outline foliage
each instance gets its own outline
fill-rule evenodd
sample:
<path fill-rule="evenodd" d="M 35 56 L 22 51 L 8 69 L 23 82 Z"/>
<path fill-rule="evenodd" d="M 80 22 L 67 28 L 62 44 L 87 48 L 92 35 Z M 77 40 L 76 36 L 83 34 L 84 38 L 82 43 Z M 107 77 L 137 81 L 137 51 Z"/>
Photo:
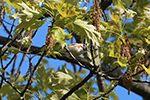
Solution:
<path fill-rule="evenodd" d="M 112 5 L 105 9 L 108 13 L 104 14 L 103 18 L 108 20 L 100 20 L 100 26 L 98 30 L 93 20 L 95 5 L 92 5 L 89 11 L 85 8 L 89 7 L 90 0 L 4 0 L 4 2 L 0 2 L 0 14 L 1 18 L 0 21 L 0 25 L 4 27 L 9 36 L 8 37 L 8 41 L 9 39 L 13 40 L 3 44 L 0 55 L 1 55 L 1 65 L 0 72 L 1 76 L 0 91 L 0 97 L 5 97 L 11 100 L 15 99 L 20 98 L 23 92 L 22 91 L 26 90 L 23 96 L 26 100 L 36 98 L 44 100 L 59 100 L 75 86 L 86 78 L 82 75 L 86 75 L 92 72 L 91 70 L 95 70 L 95 72 L 86 83 L 66 99 L 69 100 L 90 100 L 95 98 L 99 95 L 104 95 L 103 99 L 108 99 L 105 95 L 109 94 L 114 100 L 118 100 L 117 95 L 112 91 L 110 91 L 114 86 L 120 79 L 116 81 L 112 81 L 108 78 L 111 82 L 104 91 L 101 92 L 96 88 L 94 86 L 99 84 L 94 76 L 101 68 L 97 68 L 103 63 L 109 65 L 113 68 L 119 67 L 129 73 L 129 75 L 124 77 L 123 82 L 128 90 L 128 95 L 132 87 L 132 79 L 134 75 L 138 74 L 139 77 L 135 76 L 134 78 L 139 79 L 145 76 L 148 80 L 150 72 L 149 66 L 150 38 L 150 24 L 149 20 L 150 16 L 149 0 L 136 0 L 132 7 L 128 9 L 128 7 L 132 4 L 132 0 L 112 0 Z M 86 44 L 91 51 L 81 57 L 85 59 L 89 58 L 89 62 L 88 69 L 82 69 L 78 72 L 66 68 L 67 65 L 65 64 L 56 70 L 53 66 L 48 66 L 48 61 L 42 58 L 41 63 L 36 64 L 31 61 L 38 55 L 41 55 L 46 52 L 48 52 L 47 57 L 52 57 L 56 59 L 60 59 L 59 57 L 64 57 L 60 60 L 65 60 L 69 57 L 65 57 L 64 56 L 59 52 L 67 43 L 66 41 L 70 40 L 74 37 L 77 41 L 79 41 Z M 47 40 L 45 41 L 49 44 L 44 45 L 37 50 L 32 50 L 32 44 L 34 45 L 32 39 L 36 34 L 37 30 L 41 28 L 48 21 L 50 25 L 49 30 L 46 34 L 48 39 L 49 35 L 54 43 L 50 44 Z M 29 65 L 26 69 L 28 70 L 25 75 L 22 74 L 19 66 L 17 71 L 15 68 L 15 63 L 16 55 L 21 54 L 19 53 L 24 53 L 23 60 L 28 60 Z M 9 31 L 4 25 L 5 17 L 10 20 L 14 20 L 13 24 Z M 7 69 L 11 66 L 10 64 L 14 60 L 13 66 L 10 75 Z M 3 65 L 3 60 L 5 61 L 9 60 L 9 63 Z M 22 93 L 18 93 L 13 87 L 17 88 Z M 12 45 L 14 41 L 18 42 L 14 45 Z M 45 46 L 52 45 L 47 49 Z M 80 36 L 79 40 L 75 37 Z M 140 71 L 143 72 L 140 77 Z M 80 6 L 85 3 L 84 7 Z M 86 71 L 91 69 L 89 73 Z M 70 62 L 74 64 L 74 61 Z M 81 64 L 77 63 L 82 67 Z M 37 51 L 40 52 L 33 53 Z M 12 56 L 14 53 L 14 57 Z"/>

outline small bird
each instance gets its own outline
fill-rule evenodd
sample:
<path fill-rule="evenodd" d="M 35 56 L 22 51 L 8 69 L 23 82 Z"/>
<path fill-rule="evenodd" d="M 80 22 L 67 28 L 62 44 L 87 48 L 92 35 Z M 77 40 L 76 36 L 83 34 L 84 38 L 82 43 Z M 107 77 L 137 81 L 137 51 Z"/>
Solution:
<path fill-rule="evenodd" d="M 75 57 L 77 57 L 82 54 L 88 51 L 89 51 L 86 45 L 81 43 L 71 43 L 73 44 L 69 44 L 67 47 L 73 55 Z"/>

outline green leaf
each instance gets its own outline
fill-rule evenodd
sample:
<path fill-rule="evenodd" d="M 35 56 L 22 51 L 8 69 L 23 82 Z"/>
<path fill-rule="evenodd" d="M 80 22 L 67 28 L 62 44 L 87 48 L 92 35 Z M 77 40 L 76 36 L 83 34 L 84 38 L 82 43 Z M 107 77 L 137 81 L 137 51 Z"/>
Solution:
<path fill-rule="evenodd" d="M 17 93 L 16 92 L 13 88 L 12 90 L 12 88 L 9 84 L 5 84 L 4 82 L 4 84 L 0 90 L 1 96 L 4 97 L 4 96 L 7 97 L 8 100 L 13 100 L 17 98 L 19 98 L 19 94 Z"/>
<path fill-rule="evenodd" d="M 150 9 L 150 8 L 146 7 L 144 9 L 144 13 L 143 14 L 147 17 L 145 18 L 150 19 L 149 15 L 150 17 L 150 11 L 149 13 Z"/>
<path fill-rule="evenodd" d="M 54 77 L 58 79 L 58 83 L 69 84 L 70 82 L 68 81 L 72 79 L 72 77 L 71 76 L 62 72 L 56 72 L 55 74 L 54 72 Z"/>
<path fill-rule="evenodd" d="M 0 73 L 6 72 L 6 70 L 0 69 Z"/>
<path fill-rule="evenodd" d="M 56 42 L 60 43 L 60 44 L 62 47 L 65 43 L 66 45 L 65 39 L 67 38 L 65 37 L 69 35 L 70 38 L 70 35 L 68 33 L 64 32 L 65 31 L 61 28 L 56 26 L 54 27 L 53 27 L 49 33 L 48 32 L 48 36 L 50 34 L 52 34 L 53 38 L 57 41 Z"/>
<path fill-rule="evenodd" d="M 65 35 L 65 40 L 70 40 L 72 38 L 72 34 L 69 34 Z"/>
<path fill-rule="evenodd" d="M 51 100 L 59 100 L 62 96 L 68 92 L 69 91 L 64 89 L 60 89 L 58 90 L 54 90 L 54 95 L 52 95 Z M 69 96 L 66 100 L 79 100 L 78 96 L 74 93 L 73 94 Z"/>
<path fill-rule="evenodd" d="M 112 91 L 113 92 L 111 92 L 108 94 L 112 97 L 110 98 L 113 98 L 113 100 L 119 100 L 119 99 L 116 93 Z"/>
<path fill-rule="evenodd" d="M 44 59 L 42 59 L 42 62 L 45 64 L 49 63 L 48 62 L 48 60 Z"/>
<path fill-rule="evenodd" d="M 77 5 L 78 2 L 80 2 L 80 0 L 64 0 L 64 2 L 69 3 L 73 5 Z"/>
<path fill-rule="evenodd" d="M 3 55 L 2 58 L 4 60 L 10 59 L 10 57 L 7 57 L 10 55 Z"/>
<path fill-rule="evenodd" d="M 110 16 L 111 17 L 113 21 L 117 23 L 117 22 L 121 22 L 120 18 L 121 17 L 112 13 Z"/>
<path fill-rule="evenodd" d="M 110 51 L 109 56 L 112 57 L 117 57 L 115 56 L 114 55 L 114 49 L 113 47 Z"/>
<path fill-rule="evenodd" d="M 102 38 L 100 33 L 96 31 L 96 28 L 92 25 L 88 24 L 88 22 L 80 20 L 80 19 L 76 20 L 75 20 L 73 24 L 74 24 L 74 31 L 78 34 L 79 34 L 81 38 L 81 42 L 82 40 L 83 42 L 86 37 L 89 44 L 91 39 L 92 40 L 94 45 L 95 44 L 98 46 L 100 46 L 101 41 L 102 43 Z"/>
<path fill-rule="evenodd" d="M 117 60 L 118 64 L 122 67 L 127 67 L 128 65 L 127 60 L 122 58 L 121 56 L 121 62 L 119 58 Z"/>
<path fill-rule="evenodd" d="M 41 5 L 44 3 L 44 0 L 33 0 L 34 2 L 38 2 L 40 6 Z"/>
<path fill-rule="evenodd" d="M 22 7 L 17 4 L 23 2 L 19 0 L 4 0 L 6 3 L 7 1 L 7 3 L 9 6 L 10 8 L 12 6 L 16 8 L 20 8 Z"/>
<path fill-rule="evenodd" d="M 144 64 L 141 65 L 148 74 L 150 74 L 150 68 L 146 68 Z"/>
<path fill-rule="evenodd" d="M 63 3 L 62 5 L 58 5 L 57 8 L 58 12 L 62 15 L 60 16 L 67 17 L 71 17 L 76 15 L 80 13 L 78 12 L 77 12 L 75 7 L 73 7 L 69 9 L 67 8 L 69 8 L 67 4 L 68 3 Z"/>
<path fill-rule="evenodd" d="M 100 97 L 104 100 L 111 100 L 109 98 L 105 97 Z"/>
<path fill-rule="evenodd" d="M 132 4 L 133 1 L 131 0 L 120 0 L 125 3 L 125 7 L 127 8 L 128 7 Z"/>
<path fill-rule="evenodd" d="M 124 3 L 120 0 L 114 0 L 112 1 L 113 5 L 116 5 L 124 9 L 124 7 L 125 3 Z"/>
<path fill-rule="evenodd" d="M 149 44 L 150 44 L 150 42 L 146 37 L 145 39 L 146 43 Z"/>
<path fill-rule="evenodd" d="M 24 32 L 25 34 L 28 29 L 29 31 L 33 30 L 31 31 L 35 30 L 43 25 L 45 21 L 42 21 L 38 19 L 43 15 L 34 7 L 30 8 L 28 5 L 23 2 L 22 3 L 18 3 L 18 5 L 23 7 L 24 8 L 18 11 L 16 12 L 18 13 L 13 13 L 12 17 L 15 19 L 19 18 L 19 22 L 20 24 L 16 27 L 14 31 L 16 35 L 17 34 L 20 32 L 21 32 L 22 29 L 24 29 Z"/>
<path fill-rule="evenodd" d="M 128 20 L 129 19 L 130 19 L 134 17 L 137 13 L 134 11 L 129 9 L 125 11 L 127 12 L 125 14 Z"/>
<path fill-rule="evenodd" d="M 20 74 L 16 81 L 14 81 L 18 83 L 21 82 L 23 83 L 25 80 L 24 81 L 24 76 Z"/>
<path fill-rule="evenodd" d="M 109 56 L 114 58 L 118 58 L 117 52 L 115 55 L 115 49 L 114 44 L 111 43 L 111 45 L 110 43 L 111 49 L 109 53 Z"/>
<path fill-rule="evenodd" d="M 10 47 L 8 47 L 8 52 L 11 54 L 12 53 L 16 54 L 20 52 L 19 49 L 12 46 Z"/>

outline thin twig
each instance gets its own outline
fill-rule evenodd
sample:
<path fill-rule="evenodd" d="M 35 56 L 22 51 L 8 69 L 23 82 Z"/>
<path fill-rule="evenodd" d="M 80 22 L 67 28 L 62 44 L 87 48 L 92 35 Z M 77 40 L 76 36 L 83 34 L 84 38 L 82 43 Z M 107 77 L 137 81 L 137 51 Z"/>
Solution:
<path fill-rule="evenodd" d="M 1 66 L 2 66 L 2 70 L 4 70 L 4 67 L 2 58 L 0 58 Z M 3 83 L 3 79 L 4 80 L 3 78 L 1 79 L 0 88 L 1 88 Z M 5 73 L 3 72 L 2 71 L 2 76 L 4 77 Z"/>
<path fill-rule="evenodd" d="M 7 42 L 8 43 L 3 45 L 3 47 L 1 48 L 1 50 L 0 50 L 0 58 L 1 58 L 1 56 L 3 56 L 6 52 L 8 49 L 5 49 L 10 44 L 14 42 L 16 42 L 15 40 L 17 39 L 17 36 L 11 39 L 9 39 L 9 42 Z M 4 49 L 5 49 L 5 50 Z M 3 50 L 4 50 L 4 51 Z M 3 52 L 2 51 L 3 51 Z M 2 52 L 2 53 L 1 53 Z"/>
<path fill-rule="evenodd" d="M 109 22 L 108 21 L 106 14 L 104 10 L 101 11 L 103 12 L 102 15 L 103 17 L 105 22 Z"/>
<path fill-rule="evenodd" d="M 121 78 L 119 77 L 111 77 L 108 75 L 102 72 L 96 72 L 96 74 L 98 74 L 100 76 L 106 78 L 104 79 L 113 80 L 119 80 Z"/>
<path fill-rule="evenodd" d="M 137 1 L 133 0 L 131 5 L 130 5 L 128 9 L 130 9 L 134 6 L 132 5 Z M 121 15 L 123 15 L 127 13 L 125 10 Z"/>
<path fill-rule="evenodd" d="M 5 79 L 5 82 L 9 84 L 13 89 L 21 95 L 21 91 L 19 90 L 12 84 L 4 77 L 1 75 L 0 76 L 4 81 Z"/>
<path fill-rule="evenodd" d="M 5 30 L 9 35 L 10 36 L 12 37 L 11 33 L 4 24 L 5 23 L 1 22 Z"/>
<path fill-rule="evenodd" d="M 90 43 L 91 41 L 90 45 L 91 43 L 91 49 L 90 47 L 91 50 L 90 51 L 92 58 L 93 65 L 95 66 L 94 68 L 96 68 L 96 66 L 94 57 L 93 50 L 93 43 L 91 39 Z"/>
<path fill-rule="evenodd" d="M 106 95 L 108 95 L 113 89 L 114 91 L 114 88 L 118 85 L 118 81 L 110 90 L 103 94 L 93 99 L 94 100 L 99 99 L 97 98 L 104 97 Z"/>
<path fill-rule="evenodd" d="M 120 68 L 118 66 L 114 68 L 104 72 L 105 74 L 110 73 L 114 71 L 118 68 Z"/>
<path fill-rule="evenodd" d="M 83 85 L 94 75 L 94 71 L 92 71 L 87 75 L 89 76 L 87 76 L 79 83 L 75 86 L 68 92 L 59 100 L 64 100 L 68 97 L 74 92 L 77 90 Z"/>
<path fill-rule="evenodd" d="M 14 18 L 13 23 L 10 30 L 10 35 L 13 30 L 14 25 L 16 18 L 15 20 Z M 12 37 L 12 36 L 11 35 L 11 37 Z"/>
<path fill-rule="evenodd" d="M 132 78 L 133 77 L 143 72 L 144 71 L 146 71 L 144 69 L 134 74 L 132 74 Z"/>
<path fill-rule="evenodd" d="M 2 53 L 2 49 L 1 47 L 0 54 L 0 58 L 5 54 L 8 49 L 5 49 Z"/>
<path fill-rule="evenodd" d="M 17 55 L 14 55 L 9 62 L 4 68 L 4 70 L 9 66 L 15 57 Z"/>
<path fill-rule="evenodd" d="M 146 83 L 150 83 L 150 81 L 144 80 L 143 80 L 131 79 L 135 82 Z"/>
<path fill-rule="evenodd" d="M 27 84 L 25 88 L 21 93 L 21 97 L 23 97 L 25 93 L 28 88 L 28 87 L 30 84 L 30 82 L 32 78 L 35 71 L 43 58 L 46 53 L 46 51 L 44 51 L 44 52 L 41 56 L 34 68 L 31 74 Z"/>
<path fill-rule="evenodd" d="M 23 54 L 22 58 L 19 65 L 17 72 L 20 72 L 20 69 L 24 60 L 25 56 L 25 54 Z"/>
<path fill-rule="evenodd" d="M 1 50 L 3 51 L 8 45 L 12 43 L 16 40 L 17 36 L 16 37 L 12 39 L 8 42 L 6 42 L 8 43 L 4 45 Z"/>
<path fill-rule="evenodd" d="M 12 24 L 8 22 L 3 19 L 1 20 L 10 25 L 12 25 L 16 27 L 18 26 Z"/>
<path fill-rule="evenodd" d="M 15 56 L 13 64 L 11 71 L 11 75 L 13 75 L 15 70 L 15 66 L 17 58 L 17 54 L 13 55 Z"/>
<path fill-rule="evenodd" d="M 91 70 L 91 68 L 84 66 L 86 65 L 80 64 L 82 63 L 78 61 L 74 56 L 69 49 L 65 46 L 64 48 L 66 49 L 66 50 L 74 60 L 76 60 L 79 65 L 84 68 L 86 68 L 90 70 Z"/>
<path fill-rule="evenodd" d="M 39 29 L 36 29 L 33 34 L 32 37 L 33 38 L 36 34 L 38 30 Z"/>

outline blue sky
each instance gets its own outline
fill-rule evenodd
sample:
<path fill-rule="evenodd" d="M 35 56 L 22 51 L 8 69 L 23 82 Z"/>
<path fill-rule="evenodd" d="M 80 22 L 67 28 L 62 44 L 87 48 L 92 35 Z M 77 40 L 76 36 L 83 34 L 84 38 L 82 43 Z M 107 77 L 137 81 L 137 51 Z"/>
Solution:
<path fill-rule="evenodd" d="M 36 35 L 33 39 L 33 43 L 34 42 L 32 45 L 41 47 L 42 46 L 45 44 L 45 41 L 47 33 L 47 26 L 51 23 L 47 22 L 38 30 L 38 31 Z M 125 89 L 119 86 L 117 86 L 114 91 L 118 96 L 119 98 L 119 100 L 142 100 L 142 98 L 134 93 L 132 91 L 129 96 L 128 94 L 128 91 Z M 53 65 L 56 71 L 57 69 L 57 68 L 65 64 L 66 62 L 67 61 L 53 59 L 45 57 L 43 58 L 46 59 L 49 61 L 49 64 L 48 64 L 51 68 Z M 28 65 L 28 61 L 24 61 L 22 65 L 24 65 L 21 68 L 21 74 L 25 75 L 27 71 L 26 65 L 27 67 Z M 34 66 L 38 60 L 39 56 L 37 57 L 35 57 L 32 61 Z M 18 57 L 17 62 L 20 62 L 22 55 L 23 54 L 18 54 Z M 72 67 L 72 66 L 73 65 L 69 64 L 68 63 L 67 68 L 73 70 Z M 110 84 L 110 82 L 108 81 L 105 82 L 108 84 Z M 7 70 L 9 71 L 12 69 L 9 69 L 9 66 Z M 3 28 L 3 26 L 1 30 L 5 30 Z M 19 64 L 17 65 L 16 63 L 17 68 L 19 65 Z M 112 99 L 110 98 L 110 100 L 114 100 Z M 98 86 L 93 86 L 96 87 Z M 8 99 L 3 99 L 6 100 Z M 84 76 L 86 76 L 85 74 Z"/>
<path fill-rule="evenodd" d="M 45 43 L 47 32 L 47 28 L 49 24 L 51 24 L 50 22 L 46 22 L 41 28 L 40 27 L 36 35 L 33 39 L 33 43 L 34 42 L 32 45 L 40 47 L 44 45 Z M 119 100 L 142 100 L 142 98 L 134 93 L 132 92 L 131 91 L 129 96 L 128 93 L 129 92 L 125 89 L 119 86 L 117 86 L 114 91 L 118 96 L 119 98 Z M 44 57 L 45 60 L 46 58 L 49 62 L 49 66 L 52 67 L 53 65 L 56 71 L 57 69 L 57 68 L 65 64 L 66 62 L 67 61 L 58 60 Z M 27 71 L 26 65 L 27 67 L 28 65 L 28 61 L 24 61 L 22 65 L 24 65 L 21 68 L 21 74 L 25 75 Z M 5 33 L 3 27 L 1 27 L 1 36 L 5 36 L 7 37 L 7 35 L 5 35 Z M 33 65 L 35 65 L 38 60 L 39 56 L 33 59 Z M 17 62 L 19 62 L 22 56 L 22 54 L 18 54 L 18 57 Z M 71 63 L 70 65 L 69 63 L 67 66 L 68 69 L 72 69 L 73 71 L 72 67 Z M 108 84 L 110 84 L 110 82 L 108 81 L 105 82 Z M 11 22 L 10 20 L 6 19 L 6 21 Z M 12 69 L 9 69 L 9 66 L 7 70 L 9 71 Z M 3 100 L 7 100 L 5 97 Z M 20 66 L 18 65 L 20 64 L 16 65 L 16 66 Z M 92 4 L 93 3 L 89 4 L 92 5 Z M 9 24 L 8 27 L 10 27 Z M 111 97 L 110 100 L 112 100 Z M 72 42 L 67 42 L 70 43 Z M 7 63 L 6 61 L 5 64 Z M 88 9 L 90 9 L 89 7 Z"/>

